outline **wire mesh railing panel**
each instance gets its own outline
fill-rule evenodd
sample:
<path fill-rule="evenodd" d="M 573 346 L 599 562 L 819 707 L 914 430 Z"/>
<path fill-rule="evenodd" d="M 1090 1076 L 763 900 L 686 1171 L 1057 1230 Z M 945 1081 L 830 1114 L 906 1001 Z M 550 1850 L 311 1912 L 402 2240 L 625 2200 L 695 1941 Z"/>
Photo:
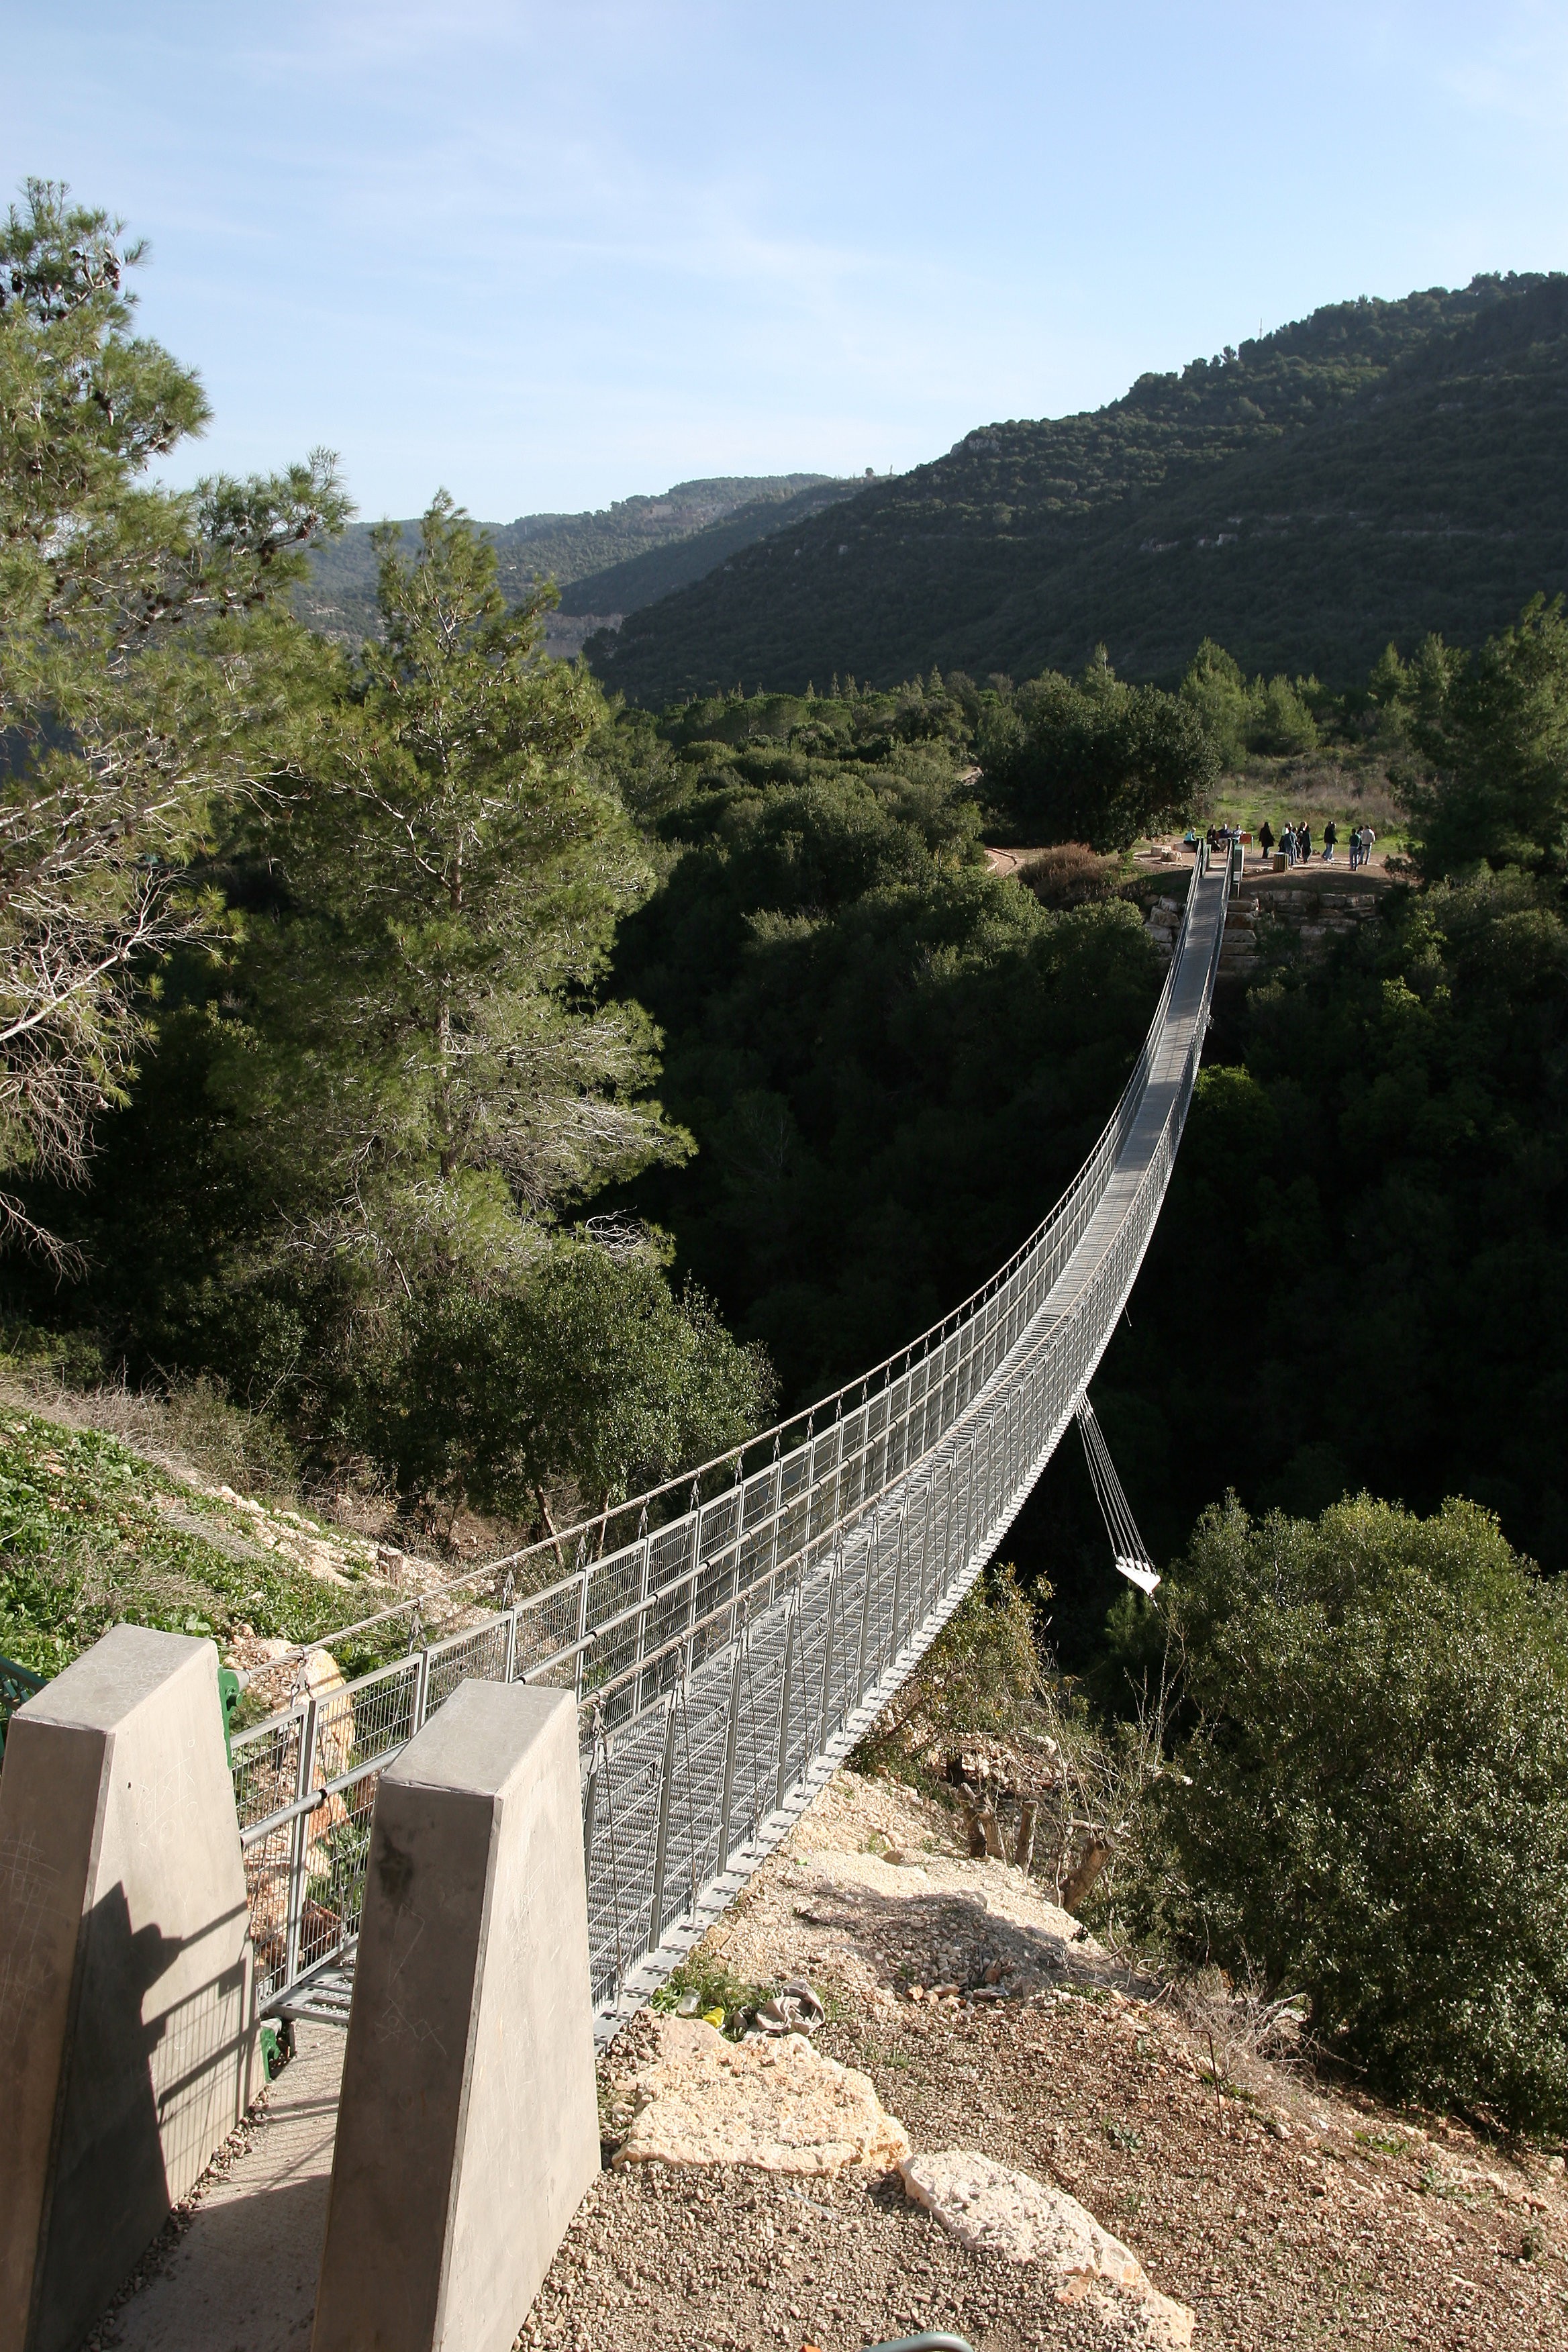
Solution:
<path fill-rule="evenodd" d="M 572 1652 L 578 1639 L 582 1611 L 583 1580 L 579 1575 L 551 1586 L 515 1603 L 511 1612 L 516 1626 L 513 1673 L 515 1677 L 532 1680 L 548 1665 Z"/>
<path fill-rule="evenodd" d="M 989 1284 L 908 1350 L 810 1413 L 672 1486 L 605 1512 L 485 1571 L 506 1604 L 423 1642 L 416 1614 L 410 1656 L 345 1686 L 330 1661 L 299 1657 L 300 1697 L 234 1741 L 235 1780 L 263 1999 L 279 2007 L 316 1966 L 342 1957 L 356 1933 L 378 1771 L 464 1678 L 518 1679 L 574 1691 L 583 1709 L 584 1845 L 595 1998 L 605 2020 L 647 1991 L 704 1916 L 781 1836 L 805 1794 L 868 1724 L 973 1579 L 1069 1420 L 1114 1328 L 1161 1208 L 1201 1050 L 1228 884 L 1214 883 L 1194 929 L 1204 877 L 1200 856 L 1179 945 L 1148 1037 L 1113 1115 L 1057 1209 Z"/>
<path fill-rule="evenodd" d="M 300 1743 L 304 1728 L 306 1709 L 299 1705 L 285 1715 L 274 1717 L 255 1728 L 235 1734 L 231 1740 L 231 1764 L 237 1808 L 241 1831 L 277 1813 L 299 1793 Z"/>
<path fill-rule="evenodd" d="M 589 1885 L 616 1888 L 613 1915 L 589 1944 L 595 1981 L 602 1984 L 609 1969 L 622 1979 L 649 1950 L 656 1859 L 668 1738 L 668 1707 L 663 1703 L 631 1723 L 614 1748 L 602 1749 L 594 1804 L 595 1838 L 587 1855 Z"/>
<path fill-rule="evenodd" d="M 771 1469 L 749 1481 L 742 1490 L 742 1531 L 736 1550 L 735 1598 L 755 1593 L 763 1607 L 773 1599 L 771 1581 L 778 1553 L 778 1514 L 776 1507 L 776 1476 Z"/>
<path fill-rule="evenodd" d="M 312 1835 L 306 1853 L 305 1890 L 300 1924 L 299 1971 L 302 1973 L 334 1957 L 358 1931 L 378 1771 L 368 1772 L 332 1795 L 312 1821 Z"/>
<path fill-rule="evenodd" d="M 717 1852 L 721 1824 L 731 1678 L 728 1657 L 720 1668 L 694 1680 L 682 1712 L 677 1752 L 678 1768 L 687 1788 L 685 1835 L 682 1843 L 679 1916 L 696 1906 L 700 1890 L 720 1869 Z"/>
<path fill-rule="evenodd" d="M 588 1622 L 596 1629 L 593 1647 L 584 1654 L 582 1688 L 584 1696 L 595 1694 L 611 1706 L 617 1721 L 635 1709 L 637 1694 L 626 1678 L 633 1677 L 644 1646 L 648 1548 L 646 1540 L 616 1556 L 601 1578 L 596 1570 L 588 1587 Z M 613 1687 L 617 1696 L 606 1696 Z"/>
<path fill-rule="evenodd" d="M 429 1648 L 425 1707 L 426 1715 L 432 1714 L 464 1679 L 508 1680 L 512 1622 L 510 1614 L 433 1645 Z"/>
<path fill-rule="evenodd" d="M 779 1689 L 786 1630 L 774 1616 L 742 1641 L 735 1681 L 736 1728 L 735 1780 L 731 1801 L 732 1845 L 752 1842 L 775 1807 L 778 1745 Z"/>
<path fill-rule="evenodd" d="M 738 1591 L 738 1572 L 742 1542 L 742 1497 L 738 1486 L 705 1507 L 699 1533 L 700 1567 L 694 1588 L 693 1625 L 700 1631 L 691 1664 L 719 1643 L 727 1643 L 731 1633 L 729 1607 Z"/>
<path fill-rule="evenodd" d="M 742 1496 L 737 1486 L 705 1504 L 700 1514 L 696 1553 L 705 1572 L 710 1573 L 731 1563 L 742 1528 Z"/>
<path fill-rule="evenodd" d="M 610 1556 L 594 1561 L 587 1571 L 584 1615 L 587 1623 L 604 1628 L 621 1619 L 641 1596 L 642 1545 L 635 1543 Z"/>
<path fill-rule="evenodd" d="M 354 1769 L 398 1749 L 412 1734 L 420 1682 L 420 1661 L 412 1655 L 359 1679 L 348 1691 L 353 1708 L 352 1728 L 343 1769 Z"/>

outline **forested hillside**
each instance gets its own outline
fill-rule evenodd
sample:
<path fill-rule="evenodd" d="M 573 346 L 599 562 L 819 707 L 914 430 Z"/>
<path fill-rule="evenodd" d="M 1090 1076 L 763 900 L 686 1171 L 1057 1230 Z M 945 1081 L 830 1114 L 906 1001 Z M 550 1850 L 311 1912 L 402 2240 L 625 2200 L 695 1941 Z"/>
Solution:
<path fill-rule="evenodd" d="M 496 548 L 500 583 L 511 603 L 521 601 L 542 578 L 554 578 L 568 613 L 625 613 L 701 575 L 763 532 L 802 520 L 852 492 L 856 484 L 799 472 L 777 477 L 716 478 L 677 484 L 662 494 L 632 497 L 603 509 L 574 514 L 541 513 L 482 526 Z M 315 626 L 358 640 L 375 628 L 376 561 L 369 524 L 351 524 L 338 538 L 311 549 L 310 574 L 296 594 L 296 608 Z M 417 521 L 399 525 L 407 551 L 417 543 Z"/>
<path fill-rule="evenodd" d="M 1147 375 L 1106 409 L 1066 419 L 993 425 L 971 434 L 951 452 L 788 535 L 754 545 L 721 571 L 590 643 L 589 656 L 607 684 L 645 704 L 757 681 L 795 690 L 845 673 L 887 685 L 937 666 L 1024 677 L 1048 665 L 1077 668 L 1100 641 L 1133 677 L 1177 676 L 1205 635 L 1221 639 L 1247 667 L 1315 673 L 1338 688 L 1354 683 L 1391 637 L 1410 647 L 1427 628 L 1469 641 L 1501 625 L 1532 591 L 1568 583 L 1568 279 L 1479 277 L 1465 289 L 1339 305 L 1174 375 Z"/>
<path fill-rule="evenodd" d="M 721 519 L 689 533 L 650 547 L 563 584 L 560 609 L 568 614 L 632 612 L 697 580 L 758 539 L 800 525 L 854 495 L 858 486 L 853 479 L 805 478 L 805 486 L 789 495 L 768 493 L 750 500 Z"/>
<path fill-rule="evenodd" d="M 1458 1491 L 1497 1509 L 1511 1539 L 1555 1570 L 1568 1567 L 1568 1517 L 1553 1431 L 1568 1371 L 1563 1187 L 1568 956 L 1560 878 L 1568 838 L 1568 624 L 1541 607 L 1479 653 L 1427 652 L 1340 711 L 1320 701 L 1326 760 L 1352 762 L 1370 712 L 1405 766 L 1433 881 L 1393 893 L 1381 919 L 1327 957 L 1286 947 L 1250 992 L 1225 998 L 1167 1207 L 1131 1310 L 1097 1384 L 1102 1415 L 1157 1556 L 1173 1555 L 1202 1507 L 1232 1487 L 1249 1507 L 1313 1512 L 1362 1486 L 1428 1511 Z M 978 866 L 970 756 L 1013 729 L 1034 760 L 1076 774 L 1072 829 L 1111 817 L 1170 706 L 1202 707 L 1214 670 L 1130 707 L 1104 672 L 997 696 L 956 680 L 850 698 L 732 697 L 620 718 L 616 739 L 624 789 L 654 816 L 674 860 L 655 896 L 621 927 L 616 977 L 664 1029 L 664 1101 L 699 1144 L 691 1161 L 650 1169 L 627 1196 L 675 1234 L 680 1255 L 740 1332 L 768 1348 L 787 1401 L 802 1403 L 888 1352 L 963 1295 L 1021 1242 L 1079 1160 L 1142 1038 L 1159 974 L 1134 911 L 1085 852 L 1049 905 Z M 1079 1661 L 1093 1658 L 1116 1582 L 1075 1448 L 1065 1447 L 1012 1536 L 1017 1559 L 1057 1586 L 1058 1637 Z M 1277 824 L 1303 763 L 1278 762 Z M 1187 790 L 1202 790 L 1201 761 L 1188 744 Z"/>

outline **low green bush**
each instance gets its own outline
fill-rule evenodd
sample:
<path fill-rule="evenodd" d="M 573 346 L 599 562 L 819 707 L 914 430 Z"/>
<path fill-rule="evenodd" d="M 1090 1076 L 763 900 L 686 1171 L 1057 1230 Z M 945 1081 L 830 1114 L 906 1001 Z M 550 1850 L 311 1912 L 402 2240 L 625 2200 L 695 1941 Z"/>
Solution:
<path fill-rule="evenodd" d="M 1033 1727 L 1033 1705 L 1041 1690 L 1045 1670 L 1032 1605 L 1010 1563 L 995 1564 L 968 1593 L 854 1754 L 855 1768 L 925 1785 L 930 1781 L 930 1754 L 943 1743 L 970 1738 L 1008 1738 Z M 1035 1599 L 1049 1600 L 1049 1586 L 1040 1586 Z"/>
<path fill-rule="evenodd" d="M 1568 1616 L 1563 1592 L 1512 1551 L 1489 1513 L 1455 1500 L 1426 1520 L 1363 1495 L 1310 1521 L 1249 1517 L 1234 1502 L 1206 1513 L 1166 1594 L 1194 1726 L 1153 1796 L 1168 1841 L 1158 1902 L 1166 1935 L 1184 1956 L 1309 1998 L 1314 2031 L 1385 2095 L 1489 2113 L 1511 2127 L 1563 2132 L 1568 2126 Z"/>
<path fill-rule="evenodd" d="M 697 2006 L 694 2013 L 718 2021 L 727 2039 L 737 2041 L 742 2039 L 755 2010 L 774 1992 L 774 1985 L 755 1983 L 737 1978 L 721 1959 L 699 1949 L 679 1963 L 652 1997 L 651 2007 L 660 2014 L 680 2014 L 683 2000 L 695 1996 Z"/>

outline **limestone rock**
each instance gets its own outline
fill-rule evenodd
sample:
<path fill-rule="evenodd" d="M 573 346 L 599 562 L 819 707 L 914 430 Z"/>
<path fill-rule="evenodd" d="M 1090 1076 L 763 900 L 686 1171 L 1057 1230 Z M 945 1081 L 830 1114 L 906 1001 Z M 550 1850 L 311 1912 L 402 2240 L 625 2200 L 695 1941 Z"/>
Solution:
<path fill-rule="evenodd" d="M 821 2055 L 798 2034 L 734 2045 L 703 2020 L 662 2019 L 658 2061 L 637 2076 L 634 2090 L 639 2109 L 614 2164 L 657 2160 L 674 2166 L 746 2165 L 774 2172 L 835 2178 L 850 2166 L 872 2171 L 889 2171 L 910 2154 L 910 2140 L 901 2124 L 884 2110 L 868 2076 Z"/>
<path fill-rule="evenodd" d="M 1154 2290 L 1131 2250 L 1102 2230 L 1087 2209 L 1061 2191 L 971 2150 L 951 2150 L 906 2158 L 900 2166 L 906 2189 L 959 2243 L 1019 2263 L 1040 2262 L 1059 2276 L 1058 2299 L 1073 2304 L 1109 2291 L 1120 2310 L 1137 2318 L 1147 2342 L 1165 2352 L 1180 2352 L 1191 2343 L 1194 2321 L 1192 2311 Z"/>

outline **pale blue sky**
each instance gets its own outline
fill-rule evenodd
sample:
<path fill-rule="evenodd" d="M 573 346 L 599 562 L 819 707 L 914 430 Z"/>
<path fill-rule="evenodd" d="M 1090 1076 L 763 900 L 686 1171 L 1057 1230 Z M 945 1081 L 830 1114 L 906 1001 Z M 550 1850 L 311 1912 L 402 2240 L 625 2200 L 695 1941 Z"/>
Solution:
<path fill-rule="evenodd" d="M 911 0 L 449 0 L 442 6 L 361 0 L 0 0 L 0 177 L 60 176 L 150 236 L 154 258 L 141 275 L 142 326 L 202 371 L 216 413 L 195 470 L 267 468 L 321 442 L 338 448 L 363 512 L 414 512 L 440 483 L 484 518 L 591 505 L 703 473 L 909 467 L 991 418 L 1059 414 L 1112 398 L 1143 368 L 1168 368 L 1332 299 L 1568 263 L 1568 5 L 1150 0 L 1095 5 Z"/>

